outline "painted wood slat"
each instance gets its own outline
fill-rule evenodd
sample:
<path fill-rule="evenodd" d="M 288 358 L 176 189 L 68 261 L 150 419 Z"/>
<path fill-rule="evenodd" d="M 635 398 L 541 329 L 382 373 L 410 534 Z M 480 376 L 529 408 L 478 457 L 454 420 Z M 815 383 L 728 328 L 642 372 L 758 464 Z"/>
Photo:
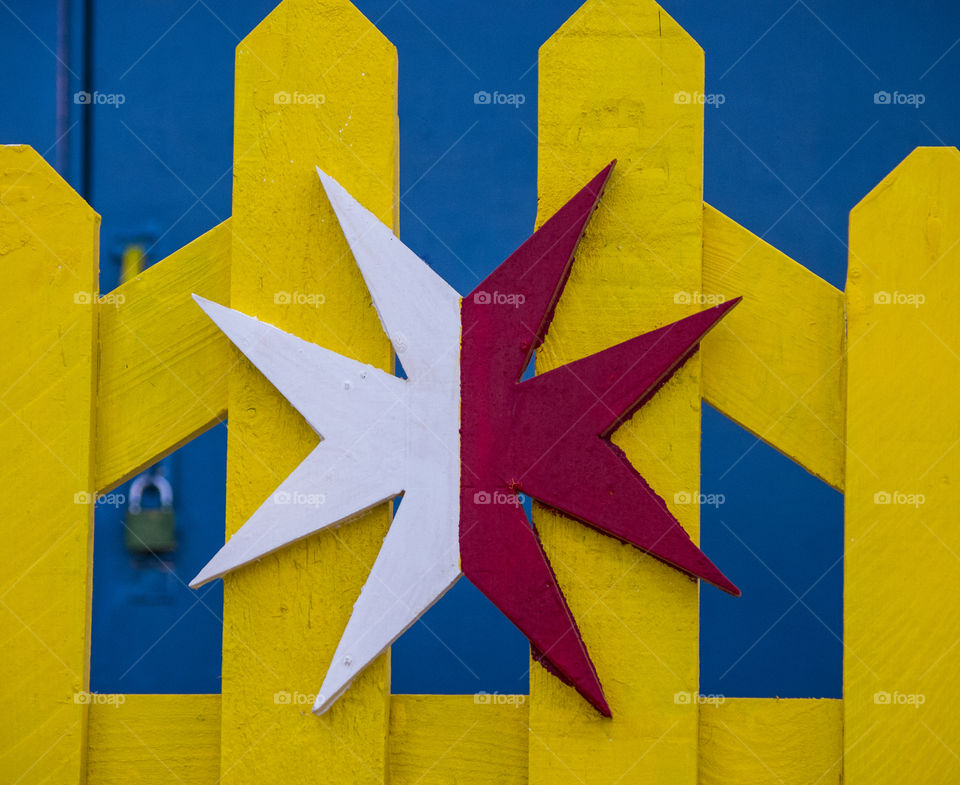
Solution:
<path fill-rule="evenodd" d="M 687 33 L 652 0 L 589 0 L 541 47 L 539 66 L 539 224 L 610 160 L 619 160 L 600 206 L 588 227 L 544 345 L 536 356 L 539 373 L 695 312 L 695 306 L 677 304 L 677 293 L 700 291 L 702 202 L 702 107 L 676 99 L 676 95 L 703 91 L 703 52 Z M 675 701 L 675 693 L 696 693 L 698 678 L 698 585 L 648 556 L 566 519 L 534 509 L 546 551 L 596 665 L 615 719 L 605 720 L 536 663 L 531 666 L 530 783 L 647 782 L 695 783 L 697 775 L 697 710 L 694 704 Z M 616 432 L 613 438 L 697 542 L 698 516 L 695 506 L 674 504 L 675 494 L 699 492 L 700 362 L 696 355 L 636 415 Z"/>
<path fill-rule="evenodd" d="M 395 695 L 391 698 L 389 752 L 389 782 L 393 785 L 447 785 L 454 782 L 458 785 L 525 785 L 527 781 L 528 710 L 527 695 Z"/>
<path fill-rule="evenodd" d="M 231 233 L 229 219 L 106 295 L 100 306 L 100 357 L 97 423 L 96 484 L 101 491 L 109 490 L 173 451 L 226 416 L 229 370 L 237 362 L 227 340 L 196 307 L 190 296 L 193 292 L 218 302 L 229 303 Z"/>
<path fill-rule="evenodd" d="M 129 785 L 134 782 L 146 785 L 213 785 L 219 781 L 220 763 L 220 695 L 141 695 L 117 695 L 115 702 L 92 705 L 90 715 L 87 785 Z"/>
<path fill-rule="evenodd" d="M 953 598 L 960 579 L 960 449 L 960 423 L 955 412 L 960 379 L 960 153 L 954 148 L 917 148 L 851 211 L 847 290 L 849 331 L 845 521 L 844 676 L 845 783 L 853 785 L 909 782 L 913 784 L 960 782 L 960 645 L 960 607 Z"/>
<path fill-rule="evenodd" d="M 0 473 L 5 490 L 0 496 L 0 533 L 4 541 L 0 595 L 0 780 L 21 784 L 81 782 L 85 766 L 88 706 L 83 699 L 88 682 L 89 633 L 94 477 L 91 445 L 94 425 L 99 217 L 37 153 L 27 146 L 0 146 L 0 332 L 5 338 L 0 358 Z"/>
<path fill-rule="evenodd" d="M 842 768 L 843 709 L 841 701 L 825 699 L 780 699 L 728 698 L 721 703 L 707 702 L 700 707 L 700 785 L 840 785 Z"/>
<path fill-rule="evenodd" d="M 238 530 L 191 584 L 193 588 L 326 528 L 347 524 L 370 508 L 402 494 L 400 505 L 330 664 L 314 706 L 315 713 L 325 712 L 360 672 L 383 653 L 393 641 L 417 620 L 460 576 L 457 540 L 457 487 L 459 468 L 456 451 L 449 449 L 458 440 L 459 368 L 459 298 L 451 290 L 444 299 L 419 302 L 415 314 L 445 334 L 445 363 L 433 353 L 433 367 L 413 363 L 405 380 L 298 338 L 237 311 L 197 298 L 198 304 L 322 438 L 321 442 Z M 378 268 L 399 266 L 396 255 L 386 254 L 373 264 Z M 378 272 L 363 268 L 371 288 L 382 281 Z M 413 336 L 418 328 L 405 325 L 406 333 Z M 385 305 L 378 297 L 374 302 L 382 313 Z M 409 346 L 412 355 L 425 348 Z M 410 269 L 408 281 L 421 271 Z M 415 264 L 425 271 L 426 265 L 417 258 Z M 301 503 L 312 496 L 315 504 Z"/>
<path fill-rule="evenodd" d="M 704 203 L 703 290 L 699 298 L 705 305 L 743 295 L 743 302 L 702 344 L 703 394 L 707 402 L 838 490 L 843 490 L 844 444 L 844 352 L 845 330 L 843 293 L 712 207 Z"/>
<path fill-rule="evenodd" d="M 395 785 L 443 785 L 447 783 L 521 785 L 527 781 L 527 695 L 395 695 L 390 698 L 389 781 Z M 185 785 L 213 785 L 219 778 L 220 695 L 124 695 L 119 702 L 92 706 L 90 719 L 88 785 L 127 785 L 131 782 L 153 785 L 181 782 Z"/>
<path fill-rule="evenodd" d="M 443 785 L 447 783 L 521 785 L 527 782 L 529 696 L 517 695 L 395 695 L 390 698 L 389 781 L 395 785 Z M 736 782 L 745 785 L 838 785 L 840 778 L 842 704 L 837 700 L 764 699 L 727 698 L 722 704 L 706 703 L 700 707 L 700 782 L 706 785 Z M 220 695 L 126 695 L 113 702 L 93 705 L 90 710 L 88 785 L 125 785 L 133 781 L 148 785 L 181 782 L 185 785 L 212 785 L 219 777 Z"/>
<path fill-rule="evenodd" d="M 366 288 L 316 174 L 316 165 L 331 175 L 379 218 L 395 228 L 397 62 L 394 47 L 346 0 L 284 0 L 237 48 L 231 306 L 346 356 L 389 370 L 393 356 Z M 282 782 L 382 782 L 386 768 L 389 688 L 388 656 L 376 660 L 328 713 L 319 718 L 310 713 L 317 690 L 387 529 L 389 511 L 384 504 L 348 526 L 319 533 L 225 577 L 221 761 L 224 783 Z M 227 533 L 232 534 L 319 442 L 307 423 L 245 359 L 230 380 L 229 407 Z"/>

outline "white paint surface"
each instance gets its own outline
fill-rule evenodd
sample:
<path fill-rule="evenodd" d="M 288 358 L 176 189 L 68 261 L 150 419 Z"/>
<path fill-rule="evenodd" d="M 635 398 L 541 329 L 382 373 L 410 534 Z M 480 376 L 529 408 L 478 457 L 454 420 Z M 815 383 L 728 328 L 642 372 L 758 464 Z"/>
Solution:
<path fill-rule="evenodd" d="M 321 181 L 369 289 L 382 324 L 408 375 L 406 381 L 301 339 L 244 314 L 195 296 L 198 305 L 305 418 L 323 440 L 219 551 L 190 585 L 194 588 L 323 529 L 343 523 L 382 502 L 403 494 L 398 510 L 341 639 L 314 706 L 316 714 L 326 711 L 357 675 L 450 588 L 460 576 L 458 535 L 459 505 L 460 302 L 457 293 L 336 182 L 318 169 Z"/>

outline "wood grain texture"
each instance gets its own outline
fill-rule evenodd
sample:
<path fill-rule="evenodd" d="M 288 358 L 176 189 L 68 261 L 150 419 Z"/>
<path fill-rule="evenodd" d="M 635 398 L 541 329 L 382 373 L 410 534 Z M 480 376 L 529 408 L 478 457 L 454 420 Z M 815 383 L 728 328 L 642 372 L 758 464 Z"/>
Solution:
<path fill-rule="evenodd" d="M 464 574 L 528 637 L 534 659 L 580 692 L 603 716 L 612 716 L 602 685 L 546 555 L 515 494 L 519 492 L 541 504 L 735 594 L 739 592 L 700 551 L 658 495 L 607 438 L 666 382 L 696 350 L 704 334 L 738 301 L 733 299 L 520 383 L 518 379 L 549 328 L 553 306 L 561 298 L 579 240 L 614 166 L 610 164 L 587 184 L 463 300 L 462 404 L 461 451 L 464 476 L 461 491 L 461 552 Z M 507 293 L 513 304 L 491 302 L 491 292 Z"/>
<path fill-rule="evenodd" d="M 135 782 L 144 785 L 214 785 L 219 781 L 220 763 L 220 695 L 122 695 L 120 703 L 92 705 L 90 710 L 87 785 L 130 785 Z"/>
<path fill-rule="evenodd" d="M 706 304 L 743 295 L 743 302 L 704 341 L 701 348 L 704 399 L 733 420 L 838 490 L 843 490 L 844 444 L 844 352 L 845 330 L 843 293 L 709 205 L 704 204 L 703 245 L 703 297 Z"/>
<path fill-rule="evenodd" d="M 771 699 L 729 698 L 721 703 L 704 703 L 700 710 L 700 785 L 837 785 L 841 782 L 842 760 L 843 714 L 841 701 L 821 699 Z"/>
<path fill-rule="evenodd" d="M 0 495 L 0 535 L 4 541 L 0 591 L 0 781 L 22 784 L 80 782 L 85 768 L 87 707 L 82 698 L 88 683 L 89 631 L 94 480 L 92 450 L 95 388 L 99 217 L 34 150 L 25 146 L 0 146 L 0 332 L 5 338 L 0 358 L 0 473 L 5 491 Z"/>
<path fill-rule="evenodd" d="M 196 302 L 323 439 L 238 530 L 190 584 L 194 588 L 325 529 L 349 523 L 369 509 L 402 495 L 402 500 L 327 671 L 312 710 L 323 714 L 367 666 L 379 656 L 460 577 L 457 541 L 459 463 L 457 457 L 459 393 L 459 297 L 448 289 L 445 298 L 419 302 L 414 316 L 434 325 L 437 343 L 444 342 L 443 357 L 434 354 L 434 368 L 412 362 L 407 380 L 318 346 L 244 314 L 197 297 Z M 377 264 L 403 266 L 395 254 L 385 253 Z M 419 269 L 408 274 L 408 282 L 428 268 L 417 258 Z M 374 295 L 379 313 L 385 313 L 384 302 Z M 373 287 L 370 269 L 364 269 L 367 282 Z M 427 348 L 409 346 L 411 355 Z"/>
<path fill-rule="evenodd" d="M 395 695 L 390 698 L 389 781 L 395 785 L 473 785 L 522 785 L 528 781 L 528 696 L 484 695 Z M 702 785 L 737 783 L 744 785 L 837 785 L 840 781 L 842 704 L 835 700 L 733 699 L 701 705 L 699 774 Z M 118 704 L 96 704 L 90 708 L 88 785 L 126 785 L 132 781 L 148 785 L 182 781 L 183 785 L 211 785 L 219 779 L 220 695 L 124 695 Z"/>
<path fill-rule="evenodd" d="M 527 696 L 489 695 L 394 695 L 391 699 L 389 754 L 389 782 L 393 785 L 490 785 L 525 785 L 527 778 Z"/>
<path fill-rule="evenodd" d="M 652 0 L 590 0 L 541 47 L 539 67 L 539 224 L 543 221 L 609 160 L 619 160 L 598 211 L 588 227 L 544 345 L 536 359 L 540 373 L 693 313 L 696 307 L 675 303 L 676 293 L 700 291 L 702 202 L 702 106 L 675 101 L 676 93 L 703 91 L 703 50 Z M 534 509 L 544 545 L 603 682 L 614 720 L 602 719 L 571 690 L 535 664 L 531 668 L 530 783 L 645 782 L 695 783 L 697 775 L 697 706 L 675 701 L 676 692 L 696 693 L 698 678 L 698 584 L 654 559 L 571 521 Z M 700 361 L 695 355 L 613 438 L 697 542 L 699 514 L 695 505 L 674 505 L 675 494 L 699 492 Z"/>
<path fill-rule="evenodd" d="M 391 44 L 346 0 L 285 0 L 237 48 L 231 306 L 302 338 L 383 369 L 391 368 L 392 353 L 360 274 L 314 169 L 319 165 L 384 222 L 395 227 L 397 53 Z M 310 714 L 316 692 L 386 531 L 389 511 L 383 505 L 347 526 L 310 537 L 226 577 L 224 593 L 222 751 L 224 783 L 281 782 L 382 782 L 386 768 L 389 678 L 387 655 L 372 664 L 332 710 L 320 718 Z M 231 376 L 229 406 L 227 531 L 231 535 L 319 442 L 307 423 L 245 359 Z"/>
<path fill-rule="evenodd" d="M 845 782 L 851 785 L 910 782 L 914 784 L 960 782 L 960 645 L 960 606 L 953 599 L 960 577 L 960 449 L 960 420 L 956 415 L 960 365 L 960 154 L 955 148 L 917 148 L 852 210 L 850 221 L 850 255 L 847 284 L 849 334 L 845 529 L 844 668 Z"/>
<path fill-rule="evenodd" d="M 229 303 L 231 233 L 229 219 L 114 290 L 100 303 L 100 355 L 97 426 L 96 485 L 104 493 L 171 452 L 225 417 L 229 371 L 237 360 L 226 338 L 199 310 L 191 299 L 192 292 L 222 303 Z"/>
<path fill-rule="evenodd" d="M 318 168 L 318 174 L 372 298 L 382 326 L 404 366 L 406 380 L 390 379 L 397 387 L 383 395 L 388 385 L 378 384 L 378 402 L 358 408 L 335 425 L 331 413 L 323 415 L 328 425 L 318 430 L 325 436 L 349 424 L 350 432 L 343 446 L 348 450 L 366 436 L 376 454 L 365 465 L 365 474 L 379 477 L 396 476 L 404 495 L 329 666 L 313 711 L 322 713 L 364 668 L 387 649 L 457 581 L 461 575 L 458 537 L 460 460 L 457 447 L 460 437 L 460 296 L 443 279 L 396 237 L 391 228 L 370 212 L 332 178 Z M 362 366 L 361 381 L 377 374 L 367 366 Z M 326 409 L 332 396 L 325 396 L 320 405 Z"/>

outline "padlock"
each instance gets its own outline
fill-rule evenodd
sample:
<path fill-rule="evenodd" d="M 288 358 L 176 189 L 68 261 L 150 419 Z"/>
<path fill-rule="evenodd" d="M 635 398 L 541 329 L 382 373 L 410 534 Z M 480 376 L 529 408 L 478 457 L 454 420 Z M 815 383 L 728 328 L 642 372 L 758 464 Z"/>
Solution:
<path fill-rule="evenodd" d="M 142 474 L 131 483 L 130 496 L 125 529 L 125 543 L 128 550 L 135 553 L 163 553 L 173 551 L 177 547 L 175 518 L 173 506 L 173 492 L 170 483 L 161 475 Z M 143 509 L 142 503 L 143 493 L 150 488 L 156 489 L 160 498 L 160 507 Z"/>

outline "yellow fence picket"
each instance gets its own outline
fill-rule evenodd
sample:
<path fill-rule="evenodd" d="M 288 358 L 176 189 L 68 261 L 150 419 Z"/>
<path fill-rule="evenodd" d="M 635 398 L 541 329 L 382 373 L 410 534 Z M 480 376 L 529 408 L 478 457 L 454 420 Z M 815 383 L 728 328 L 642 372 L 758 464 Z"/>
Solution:
<path fill-rule="evenodd" d="M 324 716 L 312 716 L 313 699 L 388 526 L 389 504 L 261 559 L 224 579 L 223 695 L 89 696 L 90 565 L 96 491 L 109 489 L 223 417 L 229 407 L 227 531 L 231 535 L 319 441 L 309 426 L 189 300 L 197 292 L 355 359 L 389 370 L 394 354 L 313 167 L 319 165 L 397 231 L 397 58 L 392 44 L 347 0 L 285 0 L 237 47 L 233 217 L 103 298 L 97 297 L 99 216 L 27 146 L 0 146 L 0 332 L 13 337 L 0 357 L 0 462 L 7 492 L 0 497 L 0 530 L 6 543 L 0 591 L 0 779 L 18 783 L 313 783 L 672 783 L 959 783 L 960 695 L 960 611 L 949 598 L 960 577 L 959 423 L 952 413 L 960 380 L 960 151 L 920 147 L 851 212 L 848 287 L 843 294 L 702 201 L 704 52 L 653 0 L 588 0 L 539 51 L 539 224 L 614 157 L 619 163 L 585 236 L 536 366 L 543 372 L 709 306 L 711 297 L 746 297 L 693 358 L 613 437 L 697 542 L 701 396 L 845 494 L 844 700 L 698 699 L 698 585 L 650 556 L 538 507 L 533 511 L 545 547 L 599 672 L 615 719 L 603 719 L 571 689 L 533 663 L 530 694 L 480 702 L 472 696 L 390 695 L 389 654 L 377 660 Z"/>
<path fill-rule="evenodd" d="M 125 695 L 121 703 L 92 705 L 89 724 L 89 753 L 86 785 L 129 785 L 136 782 L 145 785 L 215 785 L 219 782 L 220 760 L 220 695 Z"/>
<path fill-rule="evenodd" d="M 526 696 L 499 696 L 505 702 L 495 704 L 478 703 L 474 695 L 395 695 L 391 700 L 389 751 L 390 763 L 389 782 L 393 785 L 489 785 L 523 785 L 527 784 L 528 730 L 528 710 Z"/>
<path fill-rule="evenodd" d="M 0 778 L 10 783 L 79 783 L 84 776 L 87 744 L 89 625 L 94 494 L 92 443 L 95 411 L 99 217 L 35 151 L 25 146 L 0 146 L 0 335 L 6 336 L 0 362 L 0 472 L 5 486 L 0 498 L 0 533 L 4 542 L 0 610 L 0 703 L 5 713 L 0 725 Z"/>
<path fill-rule="evenodd" d="M 743 297 L 743 302 L 706 337 L 702 344 L 703 394 L 707 402 L 838 490 L 843 490 L 844 452 L 844 353 L 845 327 L 843 293 L 714 208 L 704 204 L 703 307 L 721 298 Z"/>
<path fill-rule="evenodd" d="M 541 47 L 539 71 L 539 222 L 544 220 L 609 161 L 619 159 L 600 207 L 588 227 L 537 365 L 539 373 L 697 311 L 685 295 L 701 290 L 702 165 L 704 60 L 698 44 L 652 0 L 589 0 Z M 697 775 L 698 585 L 660 562 L 581 525 L 539 509 L 535 513 L 546 550 L 594 660 L 615 719 L 605 721 L 574 692 L 535 664 L 531 667 L 530 782 L 536 785 L 587 782 L 646 782 L 695 783 Z M 694 538 L 698 539 L 698 506 L 679 503 L 699 493 L 700 363 L 696 356 L 613 437 Z"/>
<path fill-rule="evenodd" d="M 236 361 L 226 337 L 193 303 L 192 293 L 223 303 L 229 299 L 231 234 L 229 219 L 112 291 L 101 305 L 99 382 L 97 406 L 96 483 L 101 492 L 117 486 L 226 416 L 229 371 Z"/>
<path fill-rule="evenodd" d="M 389 369 L 393 354 L 314 169 L 318 164 L 389 225 L 395 225 L 397 59 L 394 46 L 346 0 L 285 0 L 237 48 L 231 306 L 355 359 Z M 322 718 L 310 714 L 314 697 L 386 530 L 389 510 L 385 504 L 361 519 L 291 546 L 225 578 L 221 770 L 224 783 L 275 782 L 382 782 L 385 773 L 389 711 L 389 667 L 386 655 L 364 672 L 348 693 Z M 244 359 L 230 378 L 227 534 L 232 534 L 317 443 L 317 436 L 269 383 Z"/>
<path fill-rule="evenodd" d="M 822 699 L 767 699 L 734 698 L 702 704 L 700 728 L 700 785 L 840 785 L 842 768 L 843 711 L 841 701 Z"/>
<path fill-rule="evenodd" d="M 954 148 L 918 148 L 851 211 L 848 280 L 848 376 L 845 540 L 844 659 L 844 711 L 845 783 L 852 784 L 959 782 L 960 698 L 960 608 L 953 598 L 960 579 L 960 483 L 960 421 L 957 417 L 957 391 L 960 387 L 960 322 L 956 300 L 960 293 L 960 153 Z"/>

